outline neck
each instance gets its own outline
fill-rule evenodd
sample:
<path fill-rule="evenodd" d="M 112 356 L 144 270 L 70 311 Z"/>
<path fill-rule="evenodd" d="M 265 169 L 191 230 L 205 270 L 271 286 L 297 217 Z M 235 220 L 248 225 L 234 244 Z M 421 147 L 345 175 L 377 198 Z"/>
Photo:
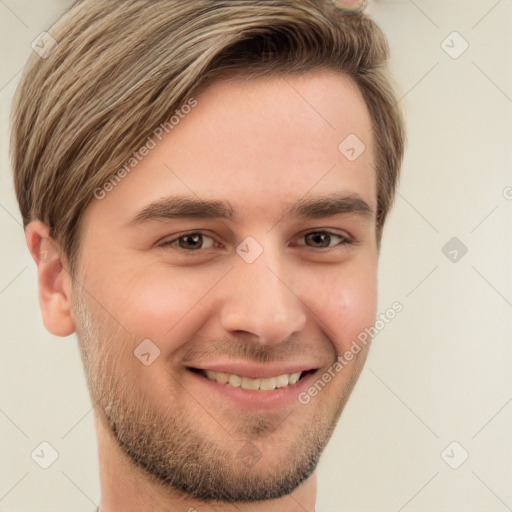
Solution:
<path fill-rule="evenodd" d="M 96 428 L 98 444 L 100 482 L 101 490 L 101 500 L 99 509 L 103 512 L 138 512 L 142 510 L 150 510 L 154 512 L 180 511 L 187 512 L 293 512 L 297 511 L 306 512 L 314 512 L 316 497 L 316 474 L 314 473 L 290 494 L 278 499 L 246 503 L 206 503 L 193 498 L 177 490 L 168 488 L 153 482 L 125 456 L 104 423 L 96 415 Z"/>

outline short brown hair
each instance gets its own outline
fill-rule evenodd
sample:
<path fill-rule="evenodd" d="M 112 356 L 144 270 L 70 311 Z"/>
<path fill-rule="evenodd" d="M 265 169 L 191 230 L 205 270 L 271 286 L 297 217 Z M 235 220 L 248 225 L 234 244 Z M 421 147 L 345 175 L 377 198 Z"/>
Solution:
<path fill-rule="evenodd" d="M 143 145 L 149 134 L 202 87 L 221 76 L 270 77 L 327 68 L 349 75 L 359 87 L 371 115 L 376 147 L 375 159 L 378 188 L 377 235 L 379 246 L 385 219 L 393 201 L 405 144 L 403 120 L 386 67 L 389 51 L 387 41 L 381 29 L 364 14 L 345 14 L 335 9 L 331 0 L 83 0 L 76 3 L 49 31 L 59 44 L 47 58 L 31 55 L 15 97 L 13 107 L 11 149 L 16 194 L 25 225 L 37 218 L 50 227 L 50 234 L 62 247 L 73 275 L 79 250 L 81 216 L 93 197 L 94 190 L 101 186 Z"/>

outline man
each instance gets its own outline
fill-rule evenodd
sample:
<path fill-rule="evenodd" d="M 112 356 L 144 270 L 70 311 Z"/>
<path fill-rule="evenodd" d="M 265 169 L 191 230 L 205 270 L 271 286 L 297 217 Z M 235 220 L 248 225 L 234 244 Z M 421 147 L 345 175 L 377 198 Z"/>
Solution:
<path fill-rule="evenodd" d="M 77 333 L 96 420 L 102 495 L 100 509 L 106 512 L 157 511 L 314 511 L 316 498 L 315 468 L 367 358 L 369 343 L 353 344 L 376 321 L 377 263 L 384 222 L 392 203 L 404 147 L 404 126 L 384 67 L 389 52 L 382 31 L 362 13 L 320 0 L 85 0 L 76 4 L 42 39 L 43 55 L 31 58 L 14 103 L 12 149 L 15 184 L 29 249 L 38 267 L 39 300 L 46 329 L 59 337 Z M 351 349 L 354 357 L 341 358 Z"/>

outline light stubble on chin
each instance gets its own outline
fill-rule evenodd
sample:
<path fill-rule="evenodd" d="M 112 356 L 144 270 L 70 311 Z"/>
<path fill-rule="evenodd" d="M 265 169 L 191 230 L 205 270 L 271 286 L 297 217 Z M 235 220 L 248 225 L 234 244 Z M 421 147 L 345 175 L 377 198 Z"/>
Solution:
<path fill-rule="evenodd" d="M 158 408 L 141 392 L 141 387 L 131 376 L 135 359 L 124 367 L 122 362 L 130 361 L 125 354 L 119 354 L 120 347 L 127 347 L 132 356 L 131 341 L 128 334 L 100 308 L 93 314 L 82 291 L 77 287 L 74 296 L 73 309 L 81 354 L 90 393 L 96 412 L 114 440 L 133 464 L 142 471 L 149 480 L 171 490 L 205 502 L 247 502 L 274 499 L 290 494 L 313 473 L 356 381 L 360 371 L 354 373 L 336 402 L 315 410 L 314 414 L 306 407 L 297 410 L 310 416 L 308 422 L 294 420 L 296 426 L 293 438 L 288 434 L 282 438 L 279 446 L 279 464 L 269 460 L 275 453 L 277 439 L 272 439 L 272 446 L 253 466 L 237 455 L 243 447 L 253 441 L 264 448 L 266 437 L 278 436 L 280 423 L 292 420 L 280 415 L 252 415 L 236 427 L 237 437 L 223 443 L 228 434 L 211 418 L 213 426 L 207 435 L 194 420 L 183 411 L 173 408 L 171 403 Z M 241 432 L 246 439 L 240 439 Z"/>

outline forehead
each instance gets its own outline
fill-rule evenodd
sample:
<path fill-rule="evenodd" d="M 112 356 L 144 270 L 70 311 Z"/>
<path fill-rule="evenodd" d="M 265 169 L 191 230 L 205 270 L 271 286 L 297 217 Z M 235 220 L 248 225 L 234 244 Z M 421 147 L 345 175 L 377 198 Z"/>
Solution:
<path fill-rule="evenodd" d="M 223 158 L 236 160 L 237 156 L 246 157 L 253 151 L 265 159 L 265 164 L 272 165 L 273 157 L 281 163 L 284 157 L 292 163 L 296 160 L 316 160 L 330 158 L 334 163 L 344 154 L 340 152 L 340 144 L 348 137 L 355 141 L 354 135 L 368 150 L 362 159 L 369 161 L 373 156 L 372 122 L 364 99 L 357 85 L 351 77 L 329 69 L 322 69 L 306 73 L 268 78 L 255 78 L 244 80 L 237 76 L 212 83 L 198 95 L 198 106 L 193 114 L 175 135 L 173 143 L 178 152 L 180 143 L 191 137 L 193 132 L 198 144 L 206 150 L 202 154 L 206 159 L 212 154 L 218 156 L 220 151 L 214 152 L 214 146 L 224 151 Z"/>
<path fill-rule="evenodd" d="M 102 201 L 94 200 L 85 215 L 95 215 L 99 209 L 106 215 L 117 213 L 117 217 L 126 220 L 149 203 L 167 195 L 185 194 L 199 197 L 229 200 L 236 210 L 245 210 L 248 215 L 269 216 L 281 214 L 291 199 L 295 201 L 306 195 L 323 195 L 337 191 L 349 194 L 357 193 L 374 207 L 376 200 L 376 183 L 374 167 L 374 145 L 370 115 L 361 93 L 351 78 L 328 69 L 302 74 L 265 79 L 257 78 L 246 80 L 234 77 L 217 81 L 200 91 L 195 97 L 197 104 L 188 114 L 181 117 L 178 123 L 149 153 Z"/>

